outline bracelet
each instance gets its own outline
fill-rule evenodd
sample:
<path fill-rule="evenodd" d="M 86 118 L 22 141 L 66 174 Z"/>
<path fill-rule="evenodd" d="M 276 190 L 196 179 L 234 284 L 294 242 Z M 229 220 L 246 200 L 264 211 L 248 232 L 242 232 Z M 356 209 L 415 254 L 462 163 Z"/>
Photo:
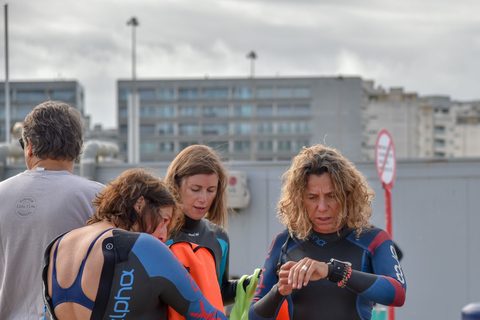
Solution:
<path fill-rule="evenodd" d="M 340 288 L 344 288 L 351 275 L 352 271 L 351 264 L 350 262 L 345 262 L 337 260 L 332 258 L 328 264 L 329 270 L 327 277 L 329 281 L 336 282 Z"/>
<path fill-rule="evenodd" d="M 336 284 L 341 288 L 345 288 L 346 285 L 351 275 L 352 271 L 352 270 L 351 266 L 348 266 L 348 270 L 341 281 Z M 345 270 L 347 270 L 346 268 Z"/>

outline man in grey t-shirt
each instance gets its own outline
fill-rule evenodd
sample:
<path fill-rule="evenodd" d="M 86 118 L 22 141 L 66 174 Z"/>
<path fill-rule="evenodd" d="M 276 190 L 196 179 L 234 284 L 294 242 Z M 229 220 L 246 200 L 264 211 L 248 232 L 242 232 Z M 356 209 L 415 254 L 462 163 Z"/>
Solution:
<path fill-rule="evenodd" d="M 42 319 L 44 310 L 41 279 L 41 269 L 44 250 L 51 240 L 59 234 L 85 225 L 86 221 L 91 218 L 94 211 L 92 203 L 97 193 L 103 189 L 104 185 L 73 175 L 74 165 L 80 155 L 83 143 L 81 116 L 77 110 L 61 102 L 48 101 L 36 107 L 26 118 L 23 124 L 23 133 L 20 142 L 23 149 L 28 170 L 0 183 L 0 319 L 5 320 L 17 319 L 28 320 Z"/>

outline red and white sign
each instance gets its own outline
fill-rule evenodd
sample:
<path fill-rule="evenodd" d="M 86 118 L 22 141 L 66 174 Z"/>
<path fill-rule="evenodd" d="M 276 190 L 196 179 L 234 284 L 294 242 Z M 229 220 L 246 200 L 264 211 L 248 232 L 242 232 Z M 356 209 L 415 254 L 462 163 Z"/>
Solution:
<path fill-rule="evenodd" d="M 375 154 L 377 172 L 380 180 L 385 187 L 392 188 L 396 173 L 396 157 L 394 145 L 393 140 L 390 134 L 386 129 L 382 129 L 379 134 L 377 138 L 376 147 L 376 156 Z"/>
<path fill-rule="evenodd" d="M 377 138 L 376 147 L 376 166 L 378 175 L 385 190 L 385 210 L 386 230 L 393 239 L 392 230 L 392 218 L 391 193 L 396 173 L 396 155 L 392 137 L 387 130 L 383 129 L 380 132 Z M 394 309 L 391 305 L 388 309 L 388 320 L 395 320 L 395 313 Z"/>

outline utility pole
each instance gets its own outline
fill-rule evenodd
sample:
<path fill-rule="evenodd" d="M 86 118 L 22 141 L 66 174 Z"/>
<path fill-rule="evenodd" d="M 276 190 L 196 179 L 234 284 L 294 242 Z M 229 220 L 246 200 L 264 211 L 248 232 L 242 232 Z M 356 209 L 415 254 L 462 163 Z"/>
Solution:
<path fill-rule="evenodd" d="M 5 4 L 4 8 L 5 14 L 5 70 L 6 74 L 5 79 L 5 92 L 4 96 L 5 104 L 5 133 L 6 131 L 5 139 L 6 143 L 10 143 L 10 100 L 9 77 L 9 59 L 8 51 L 9 53 L 8 46 L 8 4 Z"/>
<path fill-rule="evenodd" d="M 140 162 L 139 143 L 140 143 L 139 120 L 137 101 L 136 76 L 136 28 L 139 24 L 137 19 L 133 16 L 127 23 L 127 25 L 132 26 L 132 92 L 130 96 L 131 99 L 129 116 L 129 120 L 128 155 L 128 162 L 133 164 L 137 164 Z"/>
<path fill-rule="evenodd" d="M 255 113 L 256 111 L 254 110 L 253 103 L 250 103 L 251 112 L 250 119 L 250 160 L 253 161 L 255 160 L 255 153 L 256 147 L 255 140 L 256 122 Z M 254 86 L 254 61 L 257 57 L 256 52 L 252 51 L 248 53 L 247 58 L 251 59 L 250 82 L 250 90 L 251 94 L 253 94 Z M 252 97 L 249 98 L 252 99 Z"/>
<path fill-rule="evenodd" d="M 254 61 L 257 57 L 255 52 L 253 51 L 251 51 L 247 56 L 248 59 L 251 59 L 250 77 L 253 78 L 254 76 Z"/>

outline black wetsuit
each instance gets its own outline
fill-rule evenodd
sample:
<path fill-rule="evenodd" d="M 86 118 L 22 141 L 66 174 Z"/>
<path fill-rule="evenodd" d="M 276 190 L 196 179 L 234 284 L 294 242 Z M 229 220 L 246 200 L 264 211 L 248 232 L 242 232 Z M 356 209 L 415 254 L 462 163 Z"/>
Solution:
<path fill-rule="evenodd" d="M 268 254 L 265 263 L 249 313 L 249 320 L 255 320 L 274 319 L 281 304 L 286 300 L 288 301 L 289 318 L 305 320 L 312 319 L 332 320 L 345 319 L 352 320 L 359 319 L 364 320 L 371 319 L 372 307 L 375 302 L 385 305 L 400 306 L 404 303 L 406 291 L 406 282 L 392 242 L 388 234 L 380 229 L 364 229 L 357 240 L 355 231 L 344 229 L 340 230 L 340 234 L 322 234 L 314 232 L 302 242 L 294 237 L 289 241 L 280 263 L 288 261 L 298 261 L 305 257 L 328 263 L 331 258 L 352 263 L 352 273 L 346 288 L 340 288 L 337 284 L 326 279 L 309 282 L 307 286 L 300 289 L 294 289 L 292 294 L 284 297 L 278 291 L 277 285 L 278 279 L 276 272 L 282 248 L 286 241 L 288 234 L 286 230 L 276 236 Z"/>
<path fill-rule="evenodd" d="M 227 319 L 223 313 L 212 306 L 203 296 L 188 272 L 168 248 L 157 239 L 147 234 L 129 232 L 117 229 L 112 231 L 114 237 L 109 237 L 103 240 L 102 246 L 104 261 L 100 282 L 93 308 L 91 319 L 167 319 L 167 307 L 171 306 L 187 319 Z M 52 302 L 48 294 L 47 273 L 51 248 L 57 238 L 46 248 L 43 275 L 45 300 L 50 314 L 54 316 Z"/>
<path fill-rule="evenodd" d="M 221 290 L 223 302 L 224 305 L 228 305 L 234 303 L 237 281 L 235 280 L 229 280 L 229 238 L 227 233 L 218 227 L 216 228 L 212 223 L 205 219 L 195 220 L 185 216 L 185 223 L 179 232 L 166 242 L 167 246 L 175 242 L 184 241 L 194 243 L 208 248 L 213 252 L 216 266 L 216 271 L 218 280 Z"/>

